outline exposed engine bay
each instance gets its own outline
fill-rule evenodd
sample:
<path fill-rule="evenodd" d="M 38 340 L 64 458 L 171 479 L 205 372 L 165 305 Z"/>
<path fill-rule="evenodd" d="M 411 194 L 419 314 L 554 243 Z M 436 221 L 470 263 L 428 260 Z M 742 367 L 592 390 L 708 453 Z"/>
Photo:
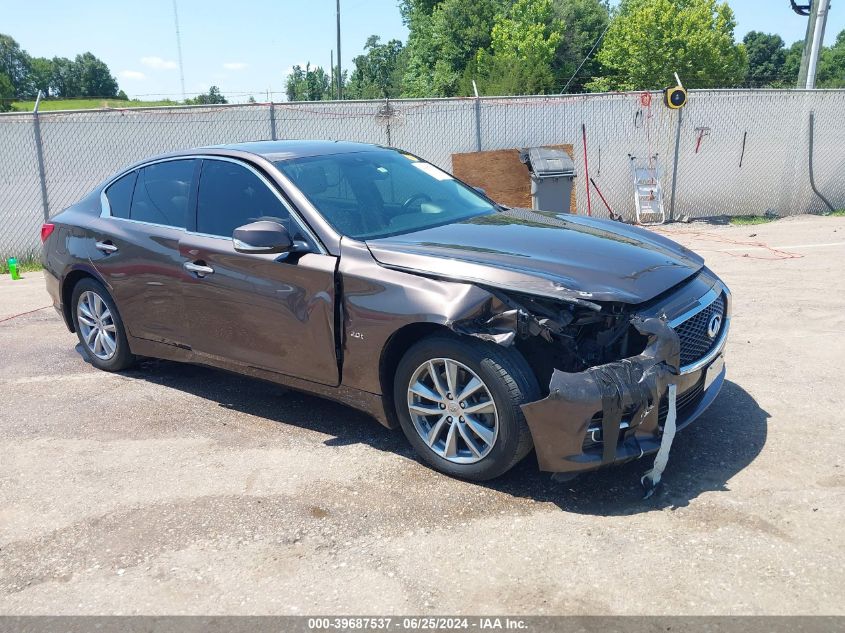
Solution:
<path fill-rule="evenodd" d="M 482 316 L 455 322 L 451 328 L 457 332 L 471 335 L 507 346 L 514 345 L 523 355 L 534 370 L 542 389 L 546 392 L 554 369 L 572 373 L 641 353 L 649 340 L 631 324 L 632 313 L 630 307 L 620 303 L 597 303 L 585 300 L 559 300 L 497 289 L 485 288 L 507 309 L 491 315 L 492 306 Z"/>

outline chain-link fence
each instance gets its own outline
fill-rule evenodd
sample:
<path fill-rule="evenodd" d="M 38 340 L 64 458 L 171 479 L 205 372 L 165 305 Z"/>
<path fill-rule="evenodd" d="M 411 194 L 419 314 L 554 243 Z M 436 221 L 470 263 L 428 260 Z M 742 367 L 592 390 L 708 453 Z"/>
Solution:
<path fill-rule="evenodd" d="M 576 194 L 578 213 L 587 213 L 585 166 L 585 136 L 589 173 L 613 210 L 630 220 L 634 215 L 635 198 L 629 155 L 645 158 L 656 154 L 668 213 L 692 218 L 772 212 L 783 215 L 822 211 L 824 203 L 811 191 L 809 173 L 810 113 L 815 115 L 813 164 L 816 185 L 835 207 L 845 207 L 845 91 L 798 91 L 746 90 L 738 91 L 691 91 L 688 106 L 679 113 L 662 106 L 660 93 L 628 93 L 570 96 L 256 104 L 13 114 L 0 115 L 0 256 L 25 257 L 37 251 L 40 223 L 80 199 L 92 187 L 124 165 L 155 154 L 178 149 L 260 139 L 342 139 L 392 145 L 419 155 L 450 171 L 453 154 L 539 145 L 572 144 L 577 173 Z M 604 218 L 609 214 L 592 189 L 592 214 Z"/>

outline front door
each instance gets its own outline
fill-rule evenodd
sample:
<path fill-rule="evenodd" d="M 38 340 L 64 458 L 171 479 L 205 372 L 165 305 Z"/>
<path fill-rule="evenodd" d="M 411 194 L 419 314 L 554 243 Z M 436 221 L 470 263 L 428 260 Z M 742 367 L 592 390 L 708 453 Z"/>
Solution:
<path fill-rule="evenodd" d="M 191 275 L 183 283 L 183 293 L 190 330 L 190 344 L 195 353 L 212 361 L 216 358 L 330 385 L 339 385 L 335 338 L 335 274 L 337 258 L 323 253 L 286 202 L 270 183 L 252 167 L 232 159 L 203 158 L 197 197 L 196 231 L 187 232 L 180 243 L 180 254 Z M 272 220 L 285 224 L 294 239 L 307 241 L 312 249 L 310 253 L 274 255 L 237 253 L 233 248 L 232 234 L 236 227 L 259 220 Z"/>

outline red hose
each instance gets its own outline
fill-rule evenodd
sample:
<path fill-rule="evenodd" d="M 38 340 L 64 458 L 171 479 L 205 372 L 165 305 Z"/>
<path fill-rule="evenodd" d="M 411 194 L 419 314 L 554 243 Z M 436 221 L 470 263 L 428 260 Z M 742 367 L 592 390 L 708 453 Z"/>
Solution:
<path fill-rule="evenodd" d="M 20 313 L 1 319 L 0 318 L 0 323 L 29 314 L 43 310 L 48 308 L 52 306 L 45 306 Z"/>

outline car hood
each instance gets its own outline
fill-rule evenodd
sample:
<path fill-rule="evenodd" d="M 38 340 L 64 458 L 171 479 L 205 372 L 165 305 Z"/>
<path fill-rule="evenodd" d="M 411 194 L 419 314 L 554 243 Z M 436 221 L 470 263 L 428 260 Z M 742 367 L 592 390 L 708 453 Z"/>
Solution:
<path fill-rule="evenodd" d="M 376 261 L 387 267 L 438 277 L 544 296 L 579 301 L 615 301 L 632 304 L 645 302 L 685 280 L 702 268 L 703 259 L 688 249 L 654 232 L 618 222 L 522 209 L 509 209 L 450 224 L 390 237 L 367 240 L 367 245 Z"/>

